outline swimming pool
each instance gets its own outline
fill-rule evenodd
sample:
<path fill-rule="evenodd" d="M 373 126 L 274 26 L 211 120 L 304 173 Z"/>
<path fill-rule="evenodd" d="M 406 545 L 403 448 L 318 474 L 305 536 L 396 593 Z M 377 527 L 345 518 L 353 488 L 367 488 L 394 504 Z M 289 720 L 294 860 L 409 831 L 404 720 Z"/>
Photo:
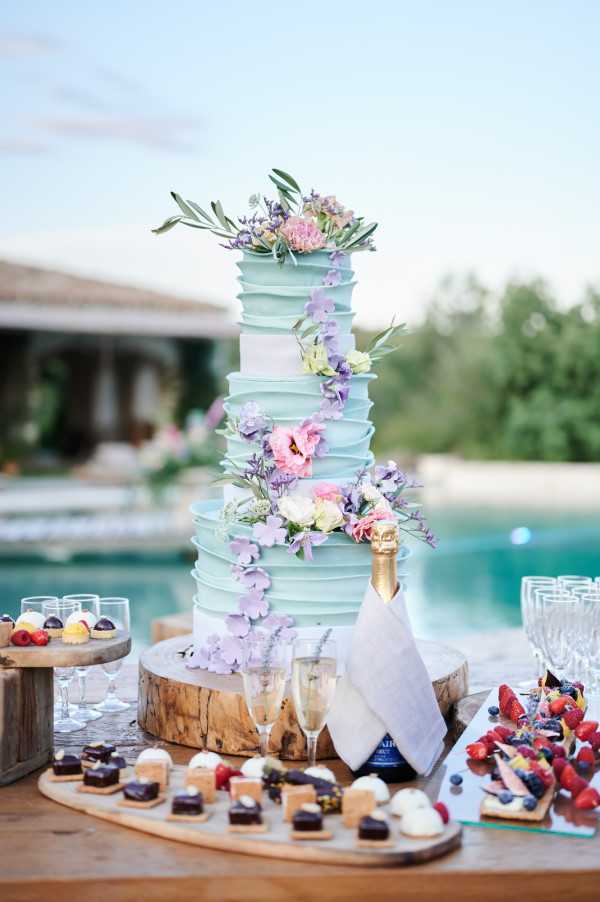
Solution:
<path fill-rule="evenodd" d="M 471 632 L 487 631 L 520 624 L 519 585 L 521 576 L 529 574 L 557 575 L 563 573 L 600 574 L 600 514 L 560 513 L 440 508 L 429 510 L 429 519 L 441 543 L 436 551 L 412 543 L 413 554 L 407 563 L 408 579 L 408 605 L 415 631 L 419 636 L 443 639 Z M 191 610 L 193 581 L 190 575 L 192 560 L 191 546 L 189 554 L 161 556 L 155 553 L 133 557 L 107 556 L 81 557 L 66 563 L 37 560 L 0 559 L 1 608 L 13 614 L 18 612 L 20 598 L 25 595 L 97 592 L 103 595 L 122 595 L 131 598 L 133 635 L 137 645 L 148 642 L 150 620 L 161 615 Z"/>

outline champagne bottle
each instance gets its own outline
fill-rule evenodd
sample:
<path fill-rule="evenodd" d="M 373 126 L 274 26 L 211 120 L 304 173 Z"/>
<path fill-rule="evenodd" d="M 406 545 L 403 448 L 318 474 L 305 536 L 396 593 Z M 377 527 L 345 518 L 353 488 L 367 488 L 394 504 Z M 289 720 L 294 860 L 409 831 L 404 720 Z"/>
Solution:
<path fill-rule="evenodd" d="M 394 597 L 398 589 L 397 568 L 397 556 L 399 545 L 399 531 L 395 521 L 377 521 L 373 526 L 371 540 L 372 562 L 372 585 L 384 604 L 389 603 Z M 417 774 L 403 757 L 395 745 L 391 737 L 387 733 L 369 758 L 354 774 L 357 777 L 374 773 L 387 783 L 400 783 L 414 779 Z"/>

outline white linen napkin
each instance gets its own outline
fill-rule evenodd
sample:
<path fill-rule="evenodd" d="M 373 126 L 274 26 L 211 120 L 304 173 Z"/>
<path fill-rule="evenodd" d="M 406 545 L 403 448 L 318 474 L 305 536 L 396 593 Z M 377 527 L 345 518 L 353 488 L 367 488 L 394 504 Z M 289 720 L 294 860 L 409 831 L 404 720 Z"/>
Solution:
<path fill-rule="evenodd" d="M 328 728 L 337 752 L 351 769 L 356 770 L 368 759 L 385 735 L 389 733 L 401 754 L 417 773 L 425 775 L 430 772 L 442 751 L 447 728 L 438 706 L 429 676 L 415 642 L 406 610 L 403 593 L 399 590 L 391 601 L 386 605 L 369 582 L 355 626 L 346 674 L 338 680 L 335 697 L 327 722 Z"/>

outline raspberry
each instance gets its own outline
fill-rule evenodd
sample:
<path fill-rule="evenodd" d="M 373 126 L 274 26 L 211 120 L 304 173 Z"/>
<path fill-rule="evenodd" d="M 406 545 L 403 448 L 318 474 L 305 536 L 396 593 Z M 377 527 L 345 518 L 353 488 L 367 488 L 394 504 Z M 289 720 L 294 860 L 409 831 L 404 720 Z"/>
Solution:
<path fill-rule="evenodd" d="M 438 802 L 432 806 L 439 814 L 444 824 L 448 823 L 450 818 L 448 809 L 446 805 L 442 802 Z"/>
<path fill-rule="evenodd" d="M 37 629 L 31 636 L 31 642 L 37 646 L 46 646 L 50 640 L 50 638 L 46 630 L 42 629 Z"/>
<path fill-rule="evenodd" d="M 566 711 L 563 715 L 562 719 L 569 729 L 573 730 L 583 721 L 584 713 L 578 708 L 573 708 L 573 709 Z"/>
<path fill-rule="evenodd" d="M 566 759 L 566 751 L 563 745 L 559 743 L 552 743 L 551 749 L 555 758 L 561 758 Z"/>
<path fill-rule="evenodd" d="M 510 736 L 512 736 L 514 731 L 504 726 L 499 724 L 494 727 L 494 731 L 497 735 L 501 737 L 501 741 L 505 742 Z"/>
<path fill-rule="evenodd" d="M 11 643 L 16 646 L 21 647 L 27 646 L 31 644 L 31 636 L 28 631 L 23 629 L 19 629 L 14 632 L 11 637 Z"/>

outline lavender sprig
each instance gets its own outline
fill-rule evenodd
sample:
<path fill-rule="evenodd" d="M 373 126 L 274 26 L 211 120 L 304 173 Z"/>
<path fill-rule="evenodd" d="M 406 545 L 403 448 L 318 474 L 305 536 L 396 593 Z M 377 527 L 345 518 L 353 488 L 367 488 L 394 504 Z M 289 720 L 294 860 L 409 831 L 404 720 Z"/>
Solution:
<path fill-rule="evenodd" d="M 320 660 L 322 653 L 324 647 L 330 637 L 332 632 L 332 628 L 328 628 L 322 635 L 317 645 L 316 653 L 316 657 L 317 661 Z"/>
<path fill-rule="evenodd" d="M 271 633 L 263 651 L 261 666 L 263 670 L 267 670 L 271 664 L 271 660 L 275 646 L 279 637 L 285 627 L 281 624 Z"/>

